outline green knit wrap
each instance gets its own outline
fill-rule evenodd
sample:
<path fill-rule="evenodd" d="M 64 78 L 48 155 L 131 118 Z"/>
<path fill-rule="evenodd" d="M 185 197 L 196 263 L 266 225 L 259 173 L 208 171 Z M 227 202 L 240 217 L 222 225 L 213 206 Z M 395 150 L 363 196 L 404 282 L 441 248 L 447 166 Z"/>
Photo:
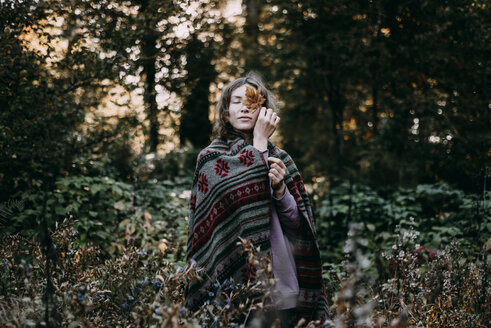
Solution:
<path fill-rule="evenodd" d="M 198 155 L 191 194 L 187 250 L 187 261 L 194 259 L 199 267 L 205 270 L 203 282 L 193 281 L 186 288 L 186 307 L 192 311 L 196 310 L 209 298 L 208 293 L 215 282 L 221 283 L 231 277 L 236 282 L 246 282 L 251 275 L 246 262 L 247 254 L 241 254 L 241 247 L 236 245 L 240 237 L 251 240 L 255 247 L 260 246 L 261 256 L 270 256 L 270 223 L 272 216 L 272 200 L 270 190 L 269 169 L 260 151 L 239 137 L 230 140 L 216 139 Z M 281 159 L 288 168 L 284 180 L 302 215 L 299 228 L 294 235 L 287 235 L 292 244 L 300 291 L 297 300 L 297 311 L 300 316 L 314 320 L 325 319 L 327 314 L 327 304 L 318 244 L 315 235 L 315 225 L 309 198 L 298 170 L 291 157 L 283 150 L 268 142 L 269 156 Z"/>

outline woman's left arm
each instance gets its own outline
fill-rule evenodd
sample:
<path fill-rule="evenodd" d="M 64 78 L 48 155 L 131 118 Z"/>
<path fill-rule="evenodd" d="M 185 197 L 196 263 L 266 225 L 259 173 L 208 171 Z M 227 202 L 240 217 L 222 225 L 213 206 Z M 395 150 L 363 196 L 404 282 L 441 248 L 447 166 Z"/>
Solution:
<path fill-rule="evenodd" d="M 285 192 L 281 198 L 276 198 L 274 193 L 272 197 L 277 209 L 278 216 L 281 222 L 286 225 L 290 228 L 295 229 L 299 227 L 300 218 L 300 214 L 295 200 L 293 196 L 289 192 L 288 188 L 285 188 Z"/>
<path fill-rule="evenodd" d="M 295 200 L 288 190 L 284 181 L 284 177 L 286 173 L 286 166 L 281 160 L 273 157 L 269 157 L 269 151 L 266 150 L 262 152 L 265 162 L 268 163 L 269 169 L 269 175 L 271 183 L 272 198 L 276 208 L 278 216 L 281 222 L 290 228 L 294 229 L 298 228 L 300 220 L 300 214 Z"/>

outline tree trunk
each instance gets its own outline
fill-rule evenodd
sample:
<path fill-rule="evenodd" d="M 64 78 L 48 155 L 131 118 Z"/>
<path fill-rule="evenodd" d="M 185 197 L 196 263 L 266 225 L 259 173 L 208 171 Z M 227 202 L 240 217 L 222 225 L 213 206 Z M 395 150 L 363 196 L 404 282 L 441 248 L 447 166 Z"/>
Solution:
<path fill-rule="evenodd" d="M 141 61 L 143 68 L 144 94 L 144 104 L 147 114 L 147 118 L 149 122 L 149 129 L 148 144 L 150 152 L 156 152 L 159 141 L 159 133 L 158 110 L 156 99 L 155 82 L 156 67 L 155 65 L 157 50 L 156 46 L 157 36 L 153 26 L 145 26 L 145 33 L 142 39 L 141 48 Z M 145 11 L 148 5 L 148 1 L 141 1 L 139 13 L 145 17 Z"/>
<path fill-rule="evenodd" d="M 344 111 L 346 103 L 344 99 L 344 95 L 340 91 L 339 85 L 334 87 L 331 83 L 329 92 L 329 96 L 328 101 L 331 108 L 333 117 L 332 124 L 333 134 L 335 138 L 335 149 L 334 153 L 336 158 L 336 174 L 340 177 L 344 177 L 343 169 L 344 165 L 344 142 L 343 123 L 343 119 Z"/>
<path fill-rule="evenodd" d="M 243 46 L 245 57 L 245 68 L 246 72 L 252 70 L 260 71 L 261 66 L 261 62 L 257 52 L 257 50 L 259 47 L 258 41 L 259 29 L 259 18 L 261 10 L 261 1 L 255 0 L 244 0 L 243 2 L 245 7 L 246 15 L 246 20 L 244 28 L 244 37 Z"/>
<path fill-rule="evenodd" d="M 377 83 L 372 84 L 372 98 L 373 102 L 372 115 L 372 125 L 373 123 L 372 130 L 374 135 L 378 135 L 378 130 L 377 126 L 378 122 L 378 90 Z"/>
<path fill-rule="evenodd" d="M 189 141 L 195 147 L 201 148 L 209 145 L 212 128 L 209 118 L 209 110 L 210 106 L 209 97 L 209 90 L 211 82 L 214 81 L 216 74 L 214 67 L 211 63 L 213 56 L 213 52 L 211 44 L 207 46 L 195 37 L 194 37 L 187 47 L 186 53 L 188 54 L 186 69 L 188 75 L 186 85 L 190 87 L 190 91 L 184 102 L 180 123 L 179 136 L 180 134 L 180 145 L 183 146 Z"/>

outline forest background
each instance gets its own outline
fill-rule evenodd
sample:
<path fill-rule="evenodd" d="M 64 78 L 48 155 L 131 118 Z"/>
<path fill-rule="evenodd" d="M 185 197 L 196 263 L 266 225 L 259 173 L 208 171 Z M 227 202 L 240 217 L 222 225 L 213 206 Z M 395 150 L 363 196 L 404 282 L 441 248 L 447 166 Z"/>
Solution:
<path fill-rule="evenodd" d="M 250 71 L 258 72 L 280 100 L 280 126 L 271 141 L 289 152 L 299 167 L 312 200 L 333 323 L 346 325 L 483 326 L 490 319 L 489 272 L 491 218 L 489 185 L 491 145 L 490 97 L 490 11 L 488 1 L 474 0 L 439 1 L 237 0 L 228 1 L 86 0 L 0 1 L 0 220 L 2 244 L 0 323 L 14 325 L 106 325 L 112 322 L 166 326 L 170 322 L 209 322 L 227 326 L 239 317 L 218 303 L 194 319 L 182 309 L 182 300 L 167 289 L 164 272 L 182 290 L 185 259 L 189 197 L 197 153 L 212 140 L 213 109 L 220 92 L 228 82 Z"/>

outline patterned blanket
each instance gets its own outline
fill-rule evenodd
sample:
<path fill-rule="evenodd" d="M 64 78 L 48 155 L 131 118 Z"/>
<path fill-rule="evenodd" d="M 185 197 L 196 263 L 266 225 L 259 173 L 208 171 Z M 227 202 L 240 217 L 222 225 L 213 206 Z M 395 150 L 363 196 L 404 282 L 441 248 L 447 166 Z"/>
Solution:
<path fill-rule="evenodd" d="M 239 137 L 228 140 L 216 139 L 198 155 L 191 194 L 187 251 L 187 260 L 195 259 L 198 267 L 204 268 L 205 276 L 203 282 L 193 281 L 186 288 L 186 307 L 192 311 L 197 310 L 209 297 L 208 292 L 215 282 L 221 283 L 231 277 L 237 282 L 246 282 L 251 275 L 246 262 L 247 254 L 241 254 L 241 247 L 236 245 L 240 237 L 251 240 L 255 247 L 260 246 L 261 256 L 270 256 L 270 222 L 272 215 L 272 203 L 267 166 L 260 151 Z M 319 320 L 327 317 L 327 305 L 318 244 L 316 239 L 314 221 L 309 199 L 299 172 L 291 157 L 283 150 L 268 142 L 269 156 L 281 159 L 287 167 L 285 182 L 290 192 L 293 196 L 302 215 L 300 227 L 289 239 L 292 243 L 300 291 L 297 301 L 298 314 L 308 319 Z"/>

